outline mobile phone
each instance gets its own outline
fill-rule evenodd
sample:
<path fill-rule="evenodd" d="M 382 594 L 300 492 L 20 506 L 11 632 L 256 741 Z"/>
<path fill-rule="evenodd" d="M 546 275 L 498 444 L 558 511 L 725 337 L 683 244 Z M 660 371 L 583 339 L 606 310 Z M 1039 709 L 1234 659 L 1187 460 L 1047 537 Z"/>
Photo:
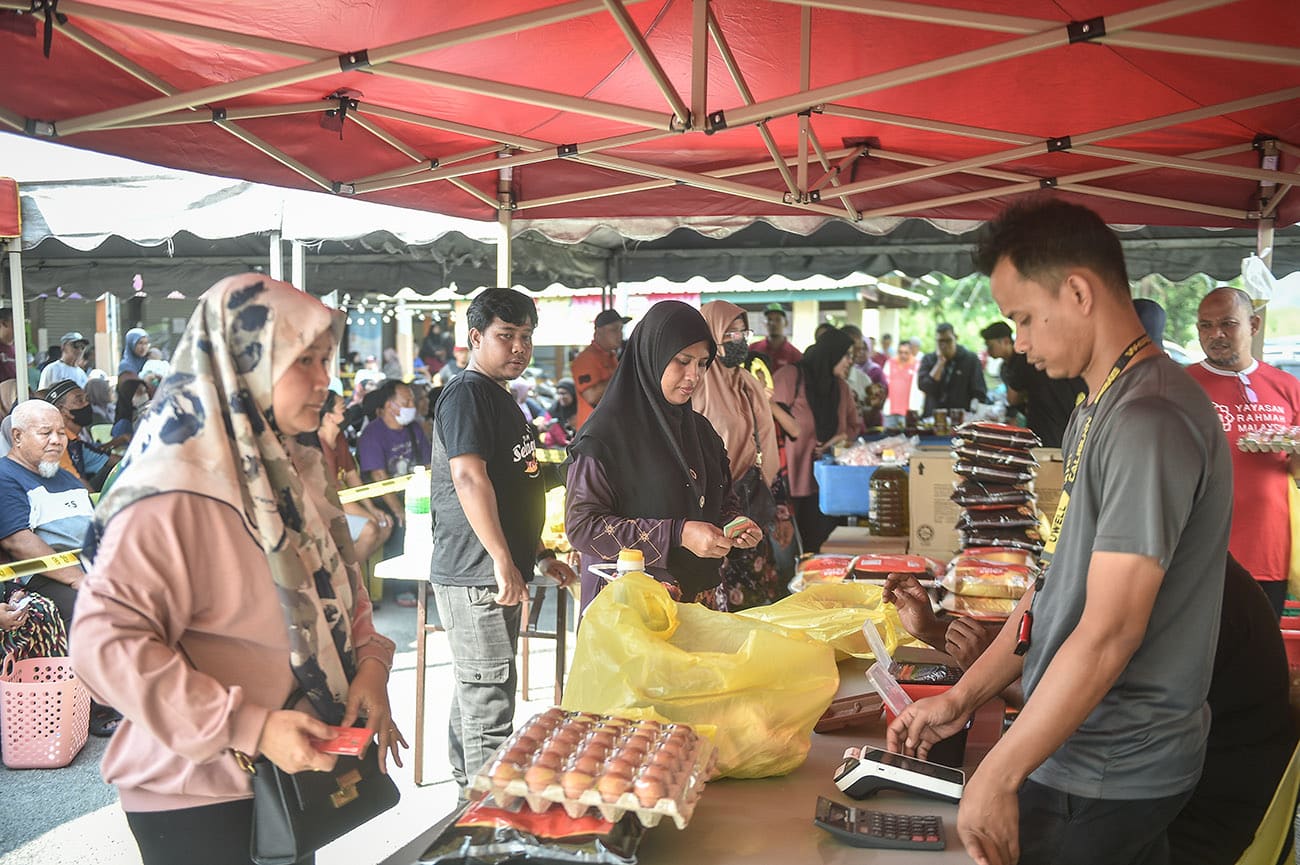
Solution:
<path fill-rule="evenodd" d="M 26 608 L 32 601 L 34 596 L 29 594 L 24 596 L 13 604 L 11 607 L 11 612 L 18 612 Z"/>
<path fill-rule="evenodd" d="M 737 517 L 728 523 L 723 527 L 723 532 L 725 537 L 733 539 L 739 536 L 748 526 L 752 521 L 746 516 L 741 516 Z"/>

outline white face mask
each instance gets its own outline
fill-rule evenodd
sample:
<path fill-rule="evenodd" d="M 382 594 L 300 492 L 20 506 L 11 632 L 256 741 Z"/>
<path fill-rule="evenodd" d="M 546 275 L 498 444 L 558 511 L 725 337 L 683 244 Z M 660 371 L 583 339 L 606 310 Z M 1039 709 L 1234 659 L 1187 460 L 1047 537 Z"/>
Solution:
<path fill-rule="evenodd" d="M 414 421 L 416 417 L 416 409 L 413 407 L 399 407 L 396 418 L 397 422 L 403 426 L 408 425 Z"/>

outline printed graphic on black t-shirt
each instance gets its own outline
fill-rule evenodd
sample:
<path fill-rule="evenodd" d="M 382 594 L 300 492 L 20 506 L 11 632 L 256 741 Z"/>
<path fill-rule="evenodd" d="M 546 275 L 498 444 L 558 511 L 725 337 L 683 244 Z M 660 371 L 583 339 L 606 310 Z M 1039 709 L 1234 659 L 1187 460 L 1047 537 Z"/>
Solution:
<path fill-rule="evenodd" d="M 468 522 L 451 479 L 450 459 L 472 453 L 484 459 L 494 489 L 502 528 L 514 562 L 526 580 L 531 577 L 545 513 L 545 490 L 536 453 L 536 435 L 511 395 L 497 383 L 475 370 L 468 370 L 446 386 L 435 409 L 431 482 L 431 508 L 434 520 L 431 580 L 441 585 L 475 586 L 494 585 L 493 562 Z"/>

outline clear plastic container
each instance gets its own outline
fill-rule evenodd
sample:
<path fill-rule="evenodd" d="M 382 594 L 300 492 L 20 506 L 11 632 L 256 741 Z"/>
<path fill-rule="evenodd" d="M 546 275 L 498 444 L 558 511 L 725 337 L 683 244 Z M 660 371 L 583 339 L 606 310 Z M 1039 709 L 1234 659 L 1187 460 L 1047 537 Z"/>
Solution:
<path fill-rule="evenodd" d="M 411 479 L 406 488 L 404 498 L 405 522 L 404 555 L 428 560 L 431 555 L 432 548 L 431 479 L 425 466 L 417 466 L 413 469 Z"/>

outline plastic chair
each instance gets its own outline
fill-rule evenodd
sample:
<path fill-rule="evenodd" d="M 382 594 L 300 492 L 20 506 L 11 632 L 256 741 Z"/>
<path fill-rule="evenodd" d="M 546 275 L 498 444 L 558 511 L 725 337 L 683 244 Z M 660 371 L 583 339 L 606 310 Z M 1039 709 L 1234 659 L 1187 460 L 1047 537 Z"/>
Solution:
<path fill-rule="evenodd" d="M 98 444 L 103 444 L 111 441 L 112 437 L 111 430 L 113 429 L 111 424 L 102 423 L 92 425 L 89 429 L 92 440 Z"/>
<path fill-rule="evenodd" d="M 1275 865 L 1280 861 L 1291 861 L 1294 855 L 1293 851 L 1294 845 L 1288 834 L 1296 817 L 1297 792 L 1300 788 L 1300 746 L 1297 746 L 1280 781 L 1274 796 L 1256 832 L 1254 839 L 1238 859 L 1236 865 Z"/>

